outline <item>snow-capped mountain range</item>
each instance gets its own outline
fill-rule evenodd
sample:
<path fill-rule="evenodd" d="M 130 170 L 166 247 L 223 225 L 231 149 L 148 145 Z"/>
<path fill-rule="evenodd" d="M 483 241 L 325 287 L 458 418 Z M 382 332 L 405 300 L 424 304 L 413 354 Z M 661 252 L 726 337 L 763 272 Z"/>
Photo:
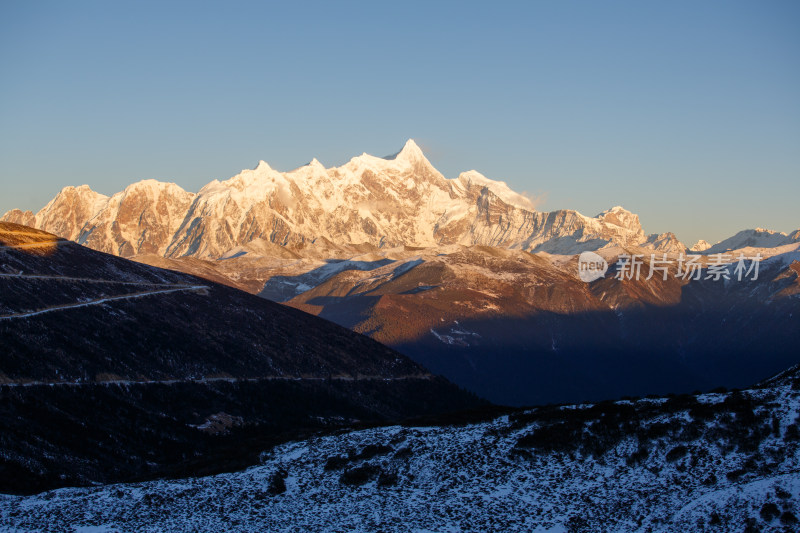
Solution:
<path fill-rule="evenodd" d="M 677 253 L 687 249 L 672 233 L 645 235 L 637 215 L 617 206 L 590 218 L 570 209 L 540 213 L 528 198 L 511 190 L 505 183 L 489 179 L 472 169 L 448 180 L 433 167 L 413 140 L 409 140 L 398 154 L 384 158 L 363 154 L 338 167 L 326 168 L 316 160 L 289 172 L 278 172 L 264 162 L 225 181 L 214 180 L 193 194 L 175 184 L 149 180 L 137 182 L 108 198 L 85 185 L 65 188 L 37 214 L 14 209 L 1 219 L 38 228 L 102 251 L 125 257 L 142 254 L 178 257 L 218 258 L 251 243 L 270 243 L 297 249 L 323 245 L 367 245 L 380 248 L 402 245 L 427 247 L 452 244 L 487 245 L 568 255 L 609 245 L 632 246 Z"/>
<path fill-rule="evenodd" d="M 108 198 L 84 186 L 65 189 L 38 213 L 11 211 L 5 219 L 43 229 L 95 249 L 155 266 L 185 272 L 296 307 L 378 340 L 466 388 L 496 402 L 517 405 L 558 401 L 590 401 L 619 395 L 706 389 L 719 385 L 740 386 L 796 362 L 799 229 L 790 235 L 759 229 L 746 230 L 715 245 L 702 241 L 691 248 L 691 253 L 763 256 L 759 280 L 726 285 L 677 277 L 674 263 L 669 279 L 603 280 L 588 284 L 578 277 L 578 251 L 596 250 L 615 272 L 622 254 L 667 253 L 674 259 L 688 250 L 673 234 L 645 235 L 638 216 L 617 205 L 591 218 L 574 211 L 538 212 L 526 197 L 472 170 L 448 180 L 435 169 L 412 140 L 398 153 L 385 159 L 362 154 L 341 167 L 326 169 L 316 160 L 290 172 L 278 172 L 264 162 L 228 180 L 211 182 L 195 194 L 174 185 L 150 180 L 137 183 Z M 651 347 L 656 332 L 663 332 L 659 356 L 643 355 L 642 346 Z M 749 349 L 767 346 L 766 355 L 753 361 Z M 719 350 L 728 354 L 724 362 L 707 358 Z"/>
<path fill-rule="evenodd" d="M 788 235 L 784 233 L 761 228 L 755 228 L 741 231 L 734 235 L 712 246 L 704 241 L 699 242 L 706 245 L 703 251 L 708 254 L 722 253 L 733 250 L 738 250 L 748 248 L 776 248 L 800 241 L 800 229 L 796 230 Z"/>

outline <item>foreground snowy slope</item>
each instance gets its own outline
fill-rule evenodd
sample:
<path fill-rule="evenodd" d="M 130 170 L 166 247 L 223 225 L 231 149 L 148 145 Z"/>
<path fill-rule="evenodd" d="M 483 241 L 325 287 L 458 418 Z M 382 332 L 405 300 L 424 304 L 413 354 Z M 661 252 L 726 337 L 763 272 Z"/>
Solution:
<path fill-rule="evenodd" d="M 210 477 L 79 489 L 62 489 L 28 497 L 0 497 L 0 525 L 10 530 L 29 531 L 93 527 L 101 531 L 551 531 L 796 531 L 800 486 L 798 414 L 800 399 L 796 369 L 762 389 L 746 391 L 518 411 L 493 419 L 458 425 L 444 419 L 429 427 L 385 427 L 313 438 L 276 447 L 262 456 L 263 464 L 243 472 Z"/>

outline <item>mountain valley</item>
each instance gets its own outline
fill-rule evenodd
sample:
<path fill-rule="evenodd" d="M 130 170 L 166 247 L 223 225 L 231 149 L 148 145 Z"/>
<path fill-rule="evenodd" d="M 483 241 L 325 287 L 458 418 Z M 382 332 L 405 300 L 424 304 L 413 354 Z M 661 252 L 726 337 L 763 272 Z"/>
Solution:
<path fill-rule="evenodd" d="M 717 244 L 698 243 L 690 249 L 670 233 L 646 235 L 637 215 L 617 205 L 591 218 L 570 210 L 539 212 L 528 198 L 472 170 L 446 180 L 410 139 L 399 153 L 383 159 L 364 154 L 339 167 L 325 168 L 317 160 L 290 172 L 277 172 L 264 162 L 225 181 L 213 181 L 194 194 L 174 185 L 146 179 L 108 198 L 85 187 L 66 188 L 38 213 L 11 211 L 3 219 L 39 227 L 94 249 L 224 284 L 320 317 L 369 336 L 493 402 L 514 405 L 594 401 L 627 395 L 708 390 L 718 386 L 741 387 L 795 363 L 798 338 L 797 287 L 800 230 L 787 234 L 760 229 L 746 230 Z M 727 257 L 729 278 L 738 255 L 762 259 L 759 279 L 723 283 L 705 279 L 711 263 Z M 577 253 L 594 251 L 610 265 L 605 278 L 586 283 L 579 278 Z M 622 258 L 638 254 L 642 257 L 642 279 L 614 279 Z M 703 274 L 698 281 L 677 274 L 677 261 L 696 254 Z M 671 261 L 667 279 L 646 279 L 650 264 Z"/>

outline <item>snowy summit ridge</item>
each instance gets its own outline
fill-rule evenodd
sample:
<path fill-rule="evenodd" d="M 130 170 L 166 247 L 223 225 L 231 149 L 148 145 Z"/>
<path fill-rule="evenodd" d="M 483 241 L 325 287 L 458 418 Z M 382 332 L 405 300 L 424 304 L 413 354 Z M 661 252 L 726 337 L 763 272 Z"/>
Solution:
<path fill-rule="evenodd" d="M 646 236 L 636 215 L 618 206 L 590 218 L 572 210 L 538 212 L 529 198 L 512 190 L 505 182 L 489 179 L 473 169 L 448 180 L 433 166 L 416 143 L 410 138 L 399 152 L 384 158 L 363 154 L 338 167 L 325 168 L 316 158 L 306 165 L 287 172 L 276 171 L 265 160 L 224 181 L 214 180 L 193 194 L 175 185 L 145 179 L 110 197 L 92 191 L 88 186 L 66 187 L 38 213 L 11 210 L 1 220 L 29 225 L 81 243 L 97 250 L 126 257 L 142 254 L 181 257 L 219 258 L 256 240 L 299 250 L 321 238 L 334 246 L 363 245 L 379 248 L 399 246 L 484 245 L 571 255 L 608 246 L 635 246 L 668 252 L 681 252 L 687 248 L 671 234 Z"/>

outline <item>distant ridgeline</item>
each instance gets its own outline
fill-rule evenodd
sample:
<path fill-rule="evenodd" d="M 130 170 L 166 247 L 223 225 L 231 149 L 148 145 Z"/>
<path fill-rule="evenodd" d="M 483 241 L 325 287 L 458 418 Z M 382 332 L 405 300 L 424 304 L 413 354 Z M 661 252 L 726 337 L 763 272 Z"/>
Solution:
<path fill-rule="evenodd" d="M 108 198 L 85 186 L 65 188 L 39 212 L 10 211 L 3 219 L 32 226 L 101 251 L 228 285 L 321 317 L 378 340 L 458 384 L 494 402 L 515 405 L 598 400 L 623 396 L 706 390 L 719 386 L 741 387 L 797 362 L 800 230 L 785 234 L 758 228 L 744 231 L 713 245 L 702 240 L 689 249 L 671 233 L 646 235 L 637 215 L 617 205 L 592 217 L 570 210 L 540 212 L 529 198 L 472 170 L 448 180 L 434 168 L 413 140 L 386 159 L 363 154 L 338 167 L 326 168 L 316 160 L 289 172 L 278 172 L 264 162 L 225 181 L 213 181 L 194 194 L 174 184 L 143 180 Z M 733 262 L 738 255 L 761 258 L 759 276 L 743 280 L 707 279 L 708 265 L 721 258 Z M 587 282 L 580 278 L 577 254 L 589 252 L 609 266 L 605 276 Z M 641 277 L 613 279 L 626 257 L 640 258 Z M 675 265 L 691 255 L 702 266 L 700 280 L 683 276 Z M 666 280 L 653 268 L 664 261 L 670 261 Z M 181 289 L 175 298 L 190 298 L 192 293 Z"/>

